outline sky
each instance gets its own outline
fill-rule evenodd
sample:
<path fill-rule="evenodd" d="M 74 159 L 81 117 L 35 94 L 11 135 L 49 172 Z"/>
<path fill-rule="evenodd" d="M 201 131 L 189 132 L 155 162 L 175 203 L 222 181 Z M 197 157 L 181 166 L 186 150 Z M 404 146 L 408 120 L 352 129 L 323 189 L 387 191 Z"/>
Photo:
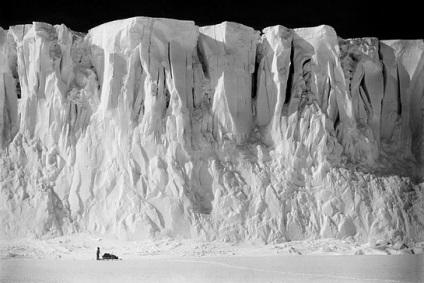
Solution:
<path fill-rule="evenodd" d="M 109 21 L 137 16 L 160 17 L 188 20 L 192 20 L 199 26 L 215 24 L 225 21 L 234 21 L 261 30 L 266 27 L 279 24 L 289 28 L 308 27 L 324 24 L 332 26 L 340 37 L 344 38 L 363 37 L 373 36 L 382 39 L 419 39 L 424 38 L 423 10 L 416 4 L 405 1 L 385 1 L 381 3 L 375 0 L 349 0 L 329 1 L 283 0 L 273 1 L 263 0 L 227 1 L 203 0 L 193 1 L 141 0 L 137 1 L 117 0 L 113 1 L 89 0 L 75 0 L 63 1 L 59 0 L 52 2 L 36 0 L 29 1 L 15 1 L 15 7 L 0 7 L 0 26 L 6 29 L 11 25 L 40 21 L 52 24 L 63 24 L 76 31 L 86 32 L 91 28 Z"/>

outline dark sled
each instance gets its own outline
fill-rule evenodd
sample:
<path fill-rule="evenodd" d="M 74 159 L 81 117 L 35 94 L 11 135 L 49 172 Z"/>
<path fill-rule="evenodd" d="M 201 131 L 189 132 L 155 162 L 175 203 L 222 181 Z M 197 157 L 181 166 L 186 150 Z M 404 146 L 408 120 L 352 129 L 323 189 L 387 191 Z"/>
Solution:
<path fill-rule="evenodd" d="M 102 256 L 102 260 L 118 260 L 120 259 L 116 256 L 112 254 L 106 253 Z"/>

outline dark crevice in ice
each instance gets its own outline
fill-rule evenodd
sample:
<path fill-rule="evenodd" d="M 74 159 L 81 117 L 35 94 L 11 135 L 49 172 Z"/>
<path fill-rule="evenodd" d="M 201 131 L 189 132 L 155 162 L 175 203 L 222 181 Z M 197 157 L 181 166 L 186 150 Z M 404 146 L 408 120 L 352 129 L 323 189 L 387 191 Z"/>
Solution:
<path fill-rule="evenodd" d="M 365 73 L 361 81 L 360 86 L 360 88 L 361 86 L 365 95 L 366 100 L 367 98 L 368 106 L 369 104 L 372 110 L 372 106 L 369 92 L 366 85 L 365 80 Z"/>
<path fill-rule="evenodd" d="M 252 85 L 251 93 L 251 97 L 252 99 L 256 99 L 258 90 L 257 89 L 258 76 L 259 62 L 258 57 L 255 57 L 254 70 L 252 74 L 252 80 L 251 87 Z"/>
<path fill-rule="evenodd" d="M 397 67 L 397 94 L 398 104 L 397 113 L 400 117 L 402 114 L 402 107 L 401 90 L 401 80 L 399 72 L 399 70 Z"/>
<path fill-rule="evenodd" d="M 338 110 L 334 121 L 334 125 L 333 125 L 335 130 L 337 130 L 337 128 L 340 122 L 340 114 Z"/>
<path fill-rule="evenodd" d="M 171 44 L 169 41 L 168 46 L 168 58 L 170 73 L 171 79 L 173 79 L 173 74 L 172 74 L 173 72 L 172 67 L 171 52 Z"/>
<path fill-rule="evenodd" d="M 208 65 L 207 58 L 204 57 L 204 52 L 202 52 L 202 48 L 199 44 L 199 42 L 198 41 L 197 48 L 197 53 L 199 61 L 202 67 L 202 69 L 204 76 L 208 79 L 210 79 L 210 75 L 208 71 Z"/>
<path fill-rule="evenodd" d="M 289 103 L 291 98 L 293 84 L 294 68 L 294 48 L 293 41 L 291 45 L 290 58 L 290 63 L 289 72 L 287 80 L 287 83 L 286 92 L 284 104 Z"/>

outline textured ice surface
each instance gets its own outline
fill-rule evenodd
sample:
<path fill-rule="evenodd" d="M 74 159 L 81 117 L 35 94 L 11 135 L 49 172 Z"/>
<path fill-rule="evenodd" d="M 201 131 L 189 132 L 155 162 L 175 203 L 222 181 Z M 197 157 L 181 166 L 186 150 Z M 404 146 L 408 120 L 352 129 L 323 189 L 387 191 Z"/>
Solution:
<path fill-rule="evenodd" d="M 84 34 L 72 31 L 65 26 L 40 23 L 14 26 L 7 30 L 0 29 L 0 237 L 31 237 L 38 238 L 84 232 L 130 240 L 153 239 L 165 236 L 210 240 L 276 242 L 314 238 L 335 238 L 366 242 L 370 240 L 415 241 L 424 238 L 424 186 L 423 181 L 424 143 L 424 61 L 422 40 L 379 41 L 375 38 L 340 39 L 333 28 L 325 25 L 311 28 L 289 29 L 282 26 L 269 27 L 260 32 L 240 24 L 228 22 L 200 28 L 190 21 L 138 17 L 103 24 Z"/>

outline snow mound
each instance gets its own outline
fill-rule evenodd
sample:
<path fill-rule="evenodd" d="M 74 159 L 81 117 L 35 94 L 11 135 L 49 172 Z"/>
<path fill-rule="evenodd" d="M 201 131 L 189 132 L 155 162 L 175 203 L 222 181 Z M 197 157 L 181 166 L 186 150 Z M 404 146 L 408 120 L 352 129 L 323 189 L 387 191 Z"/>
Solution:
<path fill-rule="evenodd" d="M 366 243 L 370 240 L 400 241 L 405 244 L 424 239 L 424 187 L 423 182 L 424 146 L 424 61 L 422 40 L 379 41 L 375 38 L 340 39 L 333 28 L 325 25 L 311 28 L 289 29 L 282 26 L 269 27 L 260 32 L 241 24 L 229 22 L 200 28 L 190 21 L 137 17 L 103 24 L 84 34 L 73 31 L 64 26 L 36 22 L 0 30 L 0 237 L 46 238 L 84 232 L 129 240 L 159 239 L 167 237 L 244 242 L 275 243 L 316 238 L 336 238 Z"/>

